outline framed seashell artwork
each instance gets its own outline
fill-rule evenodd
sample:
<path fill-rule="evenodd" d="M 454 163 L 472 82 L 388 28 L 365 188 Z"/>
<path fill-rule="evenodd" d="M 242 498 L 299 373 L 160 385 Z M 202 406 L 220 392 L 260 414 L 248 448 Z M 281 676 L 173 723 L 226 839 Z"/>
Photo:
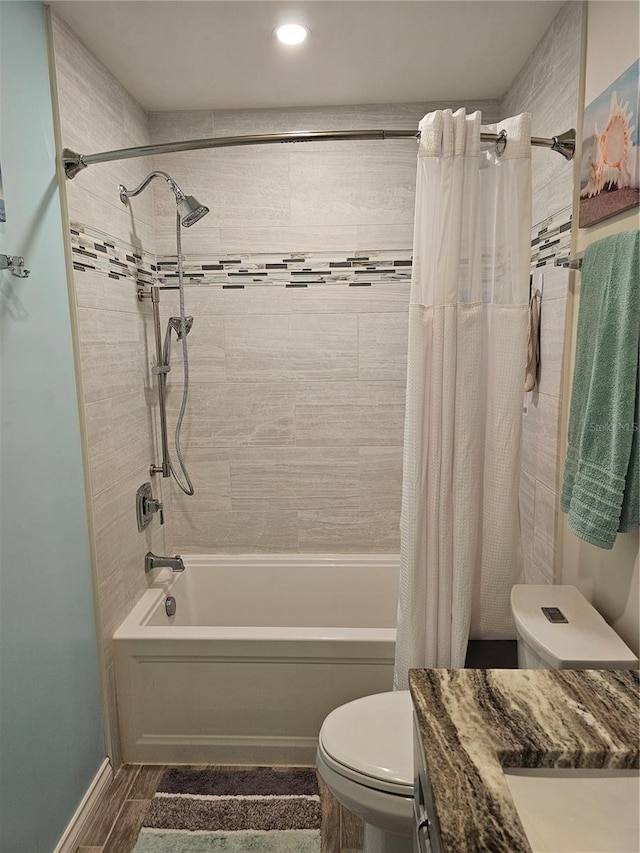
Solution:
<path fill-rule="evenodd" d="M 633 64 L 584 109 L 579 218 L 579 227 L 585 228 L 640 204 L 640 147 L 639 143 L 640 109 L 640 59 Z"/>
<path fill-rule="evenodd" d="M 1 165 L 0 168 L 0 223 L 6 222 L 5 204 L 4 197 L 2 178 Z"/>

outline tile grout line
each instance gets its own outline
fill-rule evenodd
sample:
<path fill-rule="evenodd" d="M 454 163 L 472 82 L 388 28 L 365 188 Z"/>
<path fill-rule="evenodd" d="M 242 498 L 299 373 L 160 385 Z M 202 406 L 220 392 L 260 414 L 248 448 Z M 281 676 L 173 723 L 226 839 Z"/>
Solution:
<path fill-rule="evenodd" d="M 139 776 L 142 765 L 137 765 L 137 771 L 133 776 L 129 784 L 125 790 L 125 794 L 121 805 L 110 827 L 105 840 L 102 850 L 107 846 L 109 839 L 113 832 L 126 803 L 128 800 L 127 795 L 132 789 L 134 783 Z M 122 764 L 121 767 L 122 770 L 126 765 Z"/>

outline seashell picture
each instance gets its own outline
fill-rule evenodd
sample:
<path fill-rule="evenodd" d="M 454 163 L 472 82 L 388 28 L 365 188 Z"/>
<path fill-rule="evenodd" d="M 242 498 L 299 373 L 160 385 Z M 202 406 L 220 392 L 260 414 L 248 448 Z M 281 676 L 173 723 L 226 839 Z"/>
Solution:
<path fill-rule="evenodd" d="M 579 218 L 579 228 L 588 227 L 625 210 L 640 205 L 640 150 L 639 139 L 640 87 L 640 59 L 635 62 L 592 102 L 585 108 L 583 130 Z"/>

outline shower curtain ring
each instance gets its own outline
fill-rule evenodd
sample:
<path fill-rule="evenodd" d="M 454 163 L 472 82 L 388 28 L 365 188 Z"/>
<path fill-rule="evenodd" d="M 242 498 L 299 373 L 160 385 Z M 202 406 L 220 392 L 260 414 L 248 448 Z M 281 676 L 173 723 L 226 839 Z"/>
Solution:
<path fill-rule="evenodd" d="M 496 142 L 496 152 L 498 157 L 502 156 L 506 148 L 507 142 L 507 133 L 505 129 L 502 129 Z"/>

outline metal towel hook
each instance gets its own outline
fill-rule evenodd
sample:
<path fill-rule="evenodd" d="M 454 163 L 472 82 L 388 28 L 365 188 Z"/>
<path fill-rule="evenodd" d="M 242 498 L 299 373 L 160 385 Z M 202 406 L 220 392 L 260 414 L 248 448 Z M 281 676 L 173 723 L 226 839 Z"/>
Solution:
<path fill-rule="evenodd" d="M 0 254 L 0 271 L 5 269 L 12 273 L 15 276 L 21 278 L 26 278 L 30 275 L 30 271 L 24 267 L 25 261 L 22 256 L 13 256 L 2 254 Z"/>

